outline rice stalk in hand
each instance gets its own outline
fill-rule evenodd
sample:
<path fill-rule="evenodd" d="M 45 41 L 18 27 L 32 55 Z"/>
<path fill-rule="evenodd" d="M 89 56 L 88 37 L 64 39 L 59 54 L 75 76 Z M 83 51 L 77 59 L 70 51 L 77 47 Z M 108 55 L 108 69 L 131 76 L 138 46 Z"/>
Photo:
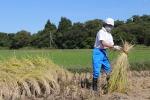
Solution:
<path fill-rule="evenodd" d="M 108 86 L 107 90 L 108 88 L 107 92 L 115 92 L 113 91 L 118 92 L 126 92 L 126 90 L 129 86 L 128 76 L 129 74 L 128 69 L 129 71 L 129 65 L 128 61 L 127 54 L 123 52 L 121 52 L 118 56 L 116 60 L 113 64 L 112 66 L 113 70 L 112 69 L 112 74 L 108 82 Z M 123 49 L 128 52 L 130 51 L 133 46 L 134 45 L 127 43 L 129 42 L 124 41 L 126 42 L 123 42 Z"/>

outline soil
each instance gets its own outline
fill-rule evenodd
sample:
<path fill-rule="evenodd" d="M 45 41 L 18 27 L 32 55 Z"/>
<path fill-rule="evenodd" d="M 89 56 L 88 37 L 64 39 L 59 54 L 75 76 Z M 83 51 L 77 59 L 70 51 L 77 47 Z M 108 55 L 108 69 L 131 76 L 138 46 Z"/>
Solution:
<path fill-rule="evenodd" d="M 129 90 L 125 93 L 119 93 L 115 92 L 104 95 L 103 94 L 103 99 L 101 100 L 150 100 L 150 73 L 149 71 L 145 71 L 139 72 L 133 71 L 131 76 L 129 77 L 130 81 L 130 90 Z"/>

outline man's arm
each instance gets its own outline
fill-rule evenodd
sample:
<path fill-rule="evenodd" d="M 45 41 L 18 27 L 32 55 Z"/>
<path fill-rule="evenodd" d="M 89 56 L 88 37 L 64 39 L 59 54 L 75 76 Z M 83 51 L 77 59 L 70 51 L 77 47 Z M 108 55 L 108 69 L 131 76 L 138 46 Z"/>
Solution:
<path fill-rule="evenodd" d="M 100 42 L 101 42 L 103 46 L 111 48 L 114 48 L 114 50 L 121 50 L 121 47 L 116 45 L 116 46 L 111 45 L 106 43 L 104 40 L 100 40 Z"/>
<path fill-rule="evenodd" d="M 103 40 L 100 40 L 100 42 L 101 42 L 103 46 L 113 48 L 113 45 L 111 45 L 107 43 Z"/>

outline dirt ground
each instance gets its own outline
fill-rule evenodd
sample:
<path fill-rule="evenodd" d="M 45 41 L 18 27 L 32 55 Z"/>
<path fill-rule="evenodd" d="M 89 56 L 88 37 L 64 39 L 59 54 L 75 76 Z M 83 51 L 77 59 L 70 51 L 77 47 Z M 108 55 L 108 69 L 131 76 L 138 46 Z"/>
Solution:
<path fill-rule="evenodd" d="M 126 91 L 128 92 L 124 94 L 123 93 L 119 93 L 115 92 L 107 94 L 102 96 L 104 98 L 101 100 L 150 100 L 150 72 L 148 71 L 140 71 L 142 72 L 133 71 L 130 77 L 129 76 L 130 82 L 130 90 Z"/>

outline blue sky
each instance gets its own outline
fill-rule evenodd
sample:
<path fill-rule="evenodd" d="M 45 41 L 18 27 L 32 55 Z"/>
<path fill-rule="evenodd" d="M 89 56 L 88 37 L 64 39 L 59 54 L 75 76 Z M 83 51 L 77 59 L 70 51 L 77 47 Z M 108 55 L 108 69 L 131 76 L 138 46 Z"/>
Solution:
<path fill-rule="evenodd" d="M 130 18 L 134 15 L 138 15 L 141 16 L 144 14 L 150 15 L 150 0 L 0 0 L 0 32 L 11 33 L 15 33 L 22 30 L 25 30 L 32 33 L 36 33 L 39 31 L 44 29 L 44 26 L 49 18 L 50 22 L 58 26 L 61 17 L 65 17 L 71 20 L 73 22 L 71 23 L 79 22 L 83 23 L 89 20 L 100 19 L 104 20 L 109 17 L 114 19 L 115 20 L 126 21 L 126 19 Z"/>

